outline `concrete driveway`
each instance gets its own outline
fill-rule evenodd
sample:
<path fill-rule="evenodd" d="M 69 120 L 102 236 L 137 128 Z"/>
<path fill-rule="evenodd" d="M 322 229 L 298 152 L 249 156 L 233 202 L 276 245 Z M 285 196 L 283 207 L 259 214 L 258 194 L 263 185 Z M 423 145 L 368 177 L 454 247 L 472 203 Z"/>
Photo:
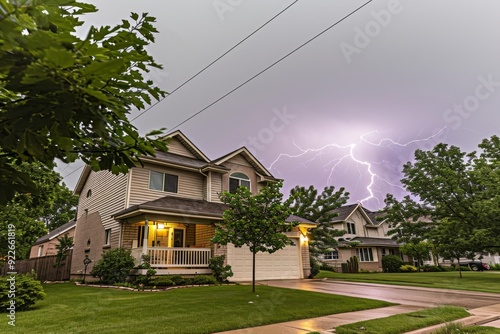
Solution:
<path fill-rule="evenodd" d="M 283 280 L 260 282 L 262 284 L 278 287 L 297 289 L 327 293 L 350 296 L 382 300 L 400 304 L 427 307 L 431 307 L 441 305 L 452 305 L 464 307 L 469 309 L 482 307 L 500 303 L 500 294 L 486 293 L 454 290 L 388 285 L 366 283 L 346 282 L 312 279 L 314 280 Z"/>

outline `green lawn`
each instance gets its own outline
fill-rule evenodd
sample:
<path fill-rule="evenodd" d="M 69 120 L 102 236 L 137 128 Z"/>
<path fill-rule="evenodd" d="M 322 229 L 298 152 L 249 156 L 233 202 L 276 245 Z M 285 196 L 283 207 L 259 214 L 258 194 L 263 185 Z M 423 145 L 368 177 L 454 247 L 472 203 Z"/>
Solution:
<path fill-rule="evenodd" d="M 378 319 L 371 320 L 348 324 L 336 327 L 336 333 L 341 334 L 356 334 L 360 333 L 381 334 L 398 334 L 447 322 L 469 316 L 469 313 L 462 308 L 458 307 L 445 306 L 443 307 L 432 308 L 404 314 L 400 314 Z"/>
<path fill-rule="evenodd" d="M 7 324 L 7 316 L 0 324 L 0 333 L 77 333 L 187 333 L 191 334 L 207 333 L 320 316 L 357 310 L 388 306 L 394 304 L 378 301 L 264 286 L 257 286 L 257 294 L 252 294 L 250 286 L 220 286 L 185 288 L 161 292 L 135 292 L 123 290 L 88 287 L 79 287 L 69 283 L 61 284 L 43 285 L 47 295 L 46 299 L 37 303 L 34 309 L 16 314 L 16 326 L 12 327 Z"/>
<path fill-rule="evenodd" d="M 317 278 L 327 278 L 331 279 L 373 283 L 416 286 L 425 287 L 475 291 L 496 293 L 500 293 L 500 273 L 491 271 L 489 272 L 473 272 L 471 271 L 463 272 L 463 278 L 459 278 L 459 272 L 431 272 L 409 273 L 361 273 L 357 274 L 339 273 L 325 271 L 321 271 Z"/>

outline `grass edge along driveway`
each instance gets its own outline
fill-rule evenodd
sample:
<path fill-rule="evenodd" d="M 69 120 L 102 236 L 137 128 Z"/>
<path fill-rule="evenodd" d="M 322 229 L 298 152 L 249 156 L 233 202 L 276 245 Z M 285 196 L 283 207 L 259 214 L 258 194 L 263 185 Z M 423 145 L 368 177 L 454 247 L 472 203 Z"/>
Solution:
<path fill-rule="evenodd" d="M 404 273 L 359 273 L 355 274 L 343 273 L 338 273 L 326 271 L 322 271 L 314 278 L 326 278 L 330 279 L 381 284 L 411 286 L 448 289 L 494 293 L 500 293 L 500 273 L 496 272 L 473 272 L 471 271 L 463 272 L 463 278 L 459 278 L 458 272 L 426 272 Z"/>
<path fill-rule="evenodd" d="M 237 285 L 184 288 L 161 292 L 137 292 L 113 289 L 77 286 L 70 283 L 43 285 L 47 295 L 45 300 L 38 302 L 32 310 L 16 313 L 16 327 L 8 326 L 7 321 L 0 323 L 0 332 L 23 333 L 105 333 L 109 334 L 116 333 L 210 333 L 333 314 L 395 305 L 387 302 L 312 292 L 263 286 L 258 286 L 256 294 L 252 294 L 250 287 Z"/>

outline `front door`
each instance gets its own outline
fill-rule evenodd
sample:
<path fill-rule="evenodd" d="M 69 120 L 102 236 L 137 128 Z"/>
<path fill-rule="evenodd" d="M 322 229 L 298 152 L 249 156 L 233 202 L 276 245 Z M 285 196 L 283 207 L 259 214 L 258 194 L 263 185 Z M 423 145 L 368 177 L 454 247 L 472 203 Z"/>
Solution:
<path fill-rule="evenodd" d="M 173 247 L 184 247 L 184 230 L 182 229 L 175 229 L 174 227 L 173 236 Z"/>

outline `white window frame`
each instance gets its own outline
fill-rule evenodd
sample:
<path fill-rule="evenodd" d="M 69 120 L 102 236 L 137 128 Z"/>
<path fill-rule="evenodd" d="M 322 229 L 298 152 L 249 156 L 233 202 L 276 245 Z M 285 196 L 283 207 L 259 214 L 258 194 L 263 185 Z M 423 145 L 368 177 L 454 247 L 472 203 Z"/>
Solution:
<path fill-rule="evenodd" d="M 106 246 L 110 245 L 111 237 L 111 229 L 105 229 L 105 235 L 104 233 L 105 238 L 104 242 L 104 246 Z"/>
<path fill-rule="evenodd" d="M 245 174 L 240 172 L 234 172 L 236 173 L 232 173 L 229 177 L 229 192 L 233 192 L 235 191 L 231 191 L 231 179 L 236 180 L 238 180 L 238 187 L 245 186 L 243 187 L 247 187 L 251 192 L 251 181 L 249 177 Z M 242 180 L 244 182 L 248 182 L 248 188 L 246 185 L 242 184 Z"/>
<path fill-rule="evenodd" d="M 330 252 L 322 255 L 324 260 L 338 260 L 339 258 L 339 254 L 337 250 Z"/>
<path fill-rule="evenodd" d="M 149 186 L 148 186 L 150 190 L 160 191 L 170 193 L 178 193 L 179 183 L 179 179 L 178 175 L 162 172 L 150 170 L 149 181 Z M 170 191 L 165 189 L 165 179 L 167 175 L 171 176 L 176 178 L 176 187 L 175 191 Z M 154 173 L 161 174 L 162 176 L 162 180 L 161 189 L 156 188 L 152 187 L 152 175 L 154 175 Z"/>
<path fill-rule="evenodd" d="M 373 249 L 370 247 L 359 247 L 361 248 L 356 248 L 356 255 L 358 258 L 360 262 L 375 262 L 375 259 L 373 255 Z"/>
<path fill-rule="evenodd" d="M 43 253 L 44 245 L 40 245 L 38 248 L 38 257 L 44 256 L 43 255 Z"/>

